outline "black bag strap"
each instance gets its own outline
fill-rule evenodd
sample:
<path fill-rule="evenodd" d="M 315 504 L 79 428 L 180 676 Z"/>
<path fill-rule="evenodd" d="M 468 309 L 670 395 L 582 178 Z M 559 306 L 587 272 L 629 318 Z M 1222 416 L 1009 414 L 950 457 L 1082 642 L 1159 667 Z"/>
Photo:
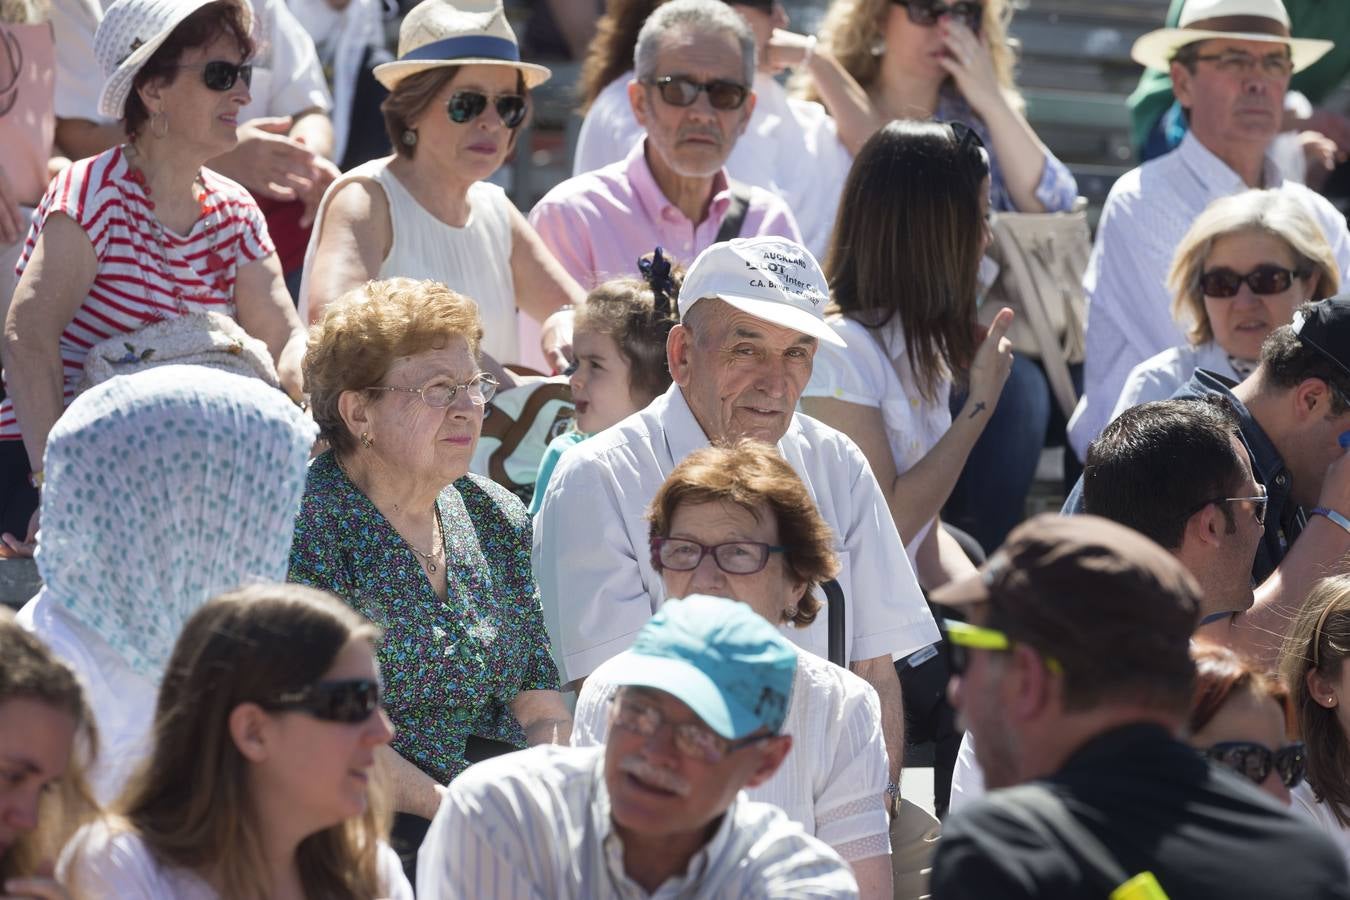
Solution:
<path fill-rule="evenodd" d="M 739 237 L 747 215 L 750 202 L 750 188 L 738 182 L 729 181 L 729 187 L 731 194 L 731 200 L 728 209 L 715 238 L 716 243 L 724 242 Z"/>
<path fill-rule="evenodd" d="M 827 605 L 828 636 L 827 643 L 829 661 L 841 667 L 845 667 L 846 650 L 845 641 L 845 617 L 844 596 L 842 588 L 836 579 L 831 579 L 820 585 L 825 596 Z"/>

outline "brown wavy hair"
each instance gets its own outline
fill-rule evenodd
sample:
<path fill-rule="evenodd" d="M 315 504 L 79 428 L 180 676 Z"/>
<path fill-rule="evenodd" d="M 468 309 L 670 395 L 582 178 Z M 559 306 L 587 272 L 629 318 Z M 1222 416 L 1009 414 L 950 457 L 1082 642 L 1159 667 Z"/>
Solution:
<path fill-rule="evenodd" d="M 605 14 L 598 20 L 596 32 L 590 43 L 582 68 L 578 87 L 581 103 L 580 112 L 584 114 L 605 87 L 635 66 L 634 54 L 638 35 L 643 24 L 653 11 L 667 0 L 608 0 Z"/>
<path fill-rule="evenodd" d="M 972 361 L 978 344 L 973 326 L 976 315 L 977 275 L 984 231 L 979 192 L 990 170 L 982 150 L 960 140 L 947 124 L 896 120 L 879 129 L 860 150 L 846 181 L 834 229 L 823 266 L 833 297 L 830 309 L 877 330 L 898 317 L 921 394 L 932 403 L 945 376 L 960 378 Z"/>
<path fill-rule="evenodd" d="M 679 322 L 675 304 L 685 271 L 677 264 L 673 264 L 670 273 L 671 282 L 665 309 L 658 309 L 654 292 L 649 282 L 640 278 L 619 278 L 604 282 L 591 291 L 576 312 L 574 330 L 609 335 L 629 365 L 628 381 L 630 398 L 641 408 L 668 390 L 672 382 L 666 354 L 666 339 L 672 327 Z"/>
<path fill-rule="evenodd" d="M 670 524 L 680 505 L 725 502 L 736 505 L 759 519 L 761 508 L 766 506 L 778 524 L 778 543 L 787 549 L 783 557 L 794 578 L 808 586 L 795 615 L 784 623 L 802 628 L 813 623 L 822 604 L 815 592 L 818 585 L 834 577 L 841 567 L 833 548 L 835 538 L 798 475 L 772 445 L 743 438 L 733 443 L 706 447 L 689 454 L 671 472 L 648 508 L 649 537 L 669 537 Z M 653 566 L 660 573 L 659 560 L 653 560 Z"/>
<path fill-rule="evenodd" d="M 6 879 L 36 875 L 44 865 L 55 861 L 67 839 L 85 822 L 97 814 L 97 807 L 85 779 L 85 772 L 97 754 L 97 737 L 93 717 L 74 673 L 35 636 L 15 623 L 7 609 L 0 612 L 0 704 L 21 699 L 38 702 L 69 715 L 76 724 L 76 742 L 66 771 L 43 796 L 38 805 L 38 824 L 35 829 L 20 836 L 0 858 L 0 887 Z"/>
<path fill-rule="evenodd" d="M 242 703 L 262 703 L 282 693 L 300 690 L 320 680 L 346 642 L 358 637 L 377 642 L 380 631 L 331 594 L 295 584 L 257 584 L 222 595 L 205 604 L 186 623 L 167 666 L 156 708 L 153 751 L 115 806 L 112 828 L 137 834 L 160 863 L 211 877 L 223 898 L 258 900 L 267 896 L 263 850 L 259 843 L 254 810 L 246 787 L 249 762 L 238 749 L 227 726 L 231 712 Z M 305 895 L 333 900 L 365 900 L 387 894 L 389 886 L 381 883 L 377 862 L 379 842 L 389 834 L 378 777 L 372 780 L 370 801 L 364 814 L 305 837 L 295 852 Z"/>
<path fill-rule="evenodd" d="M 1335 707 L 1327 708 L 1314 700 L 1307 678 L 1314 671 L 1328 680 L 1339 680 L 1350 650 L 1350 576 L 1338 575 L 1320 580 L 1312 589 L 1286 634 L 1281 650 L 1279 670 L 1290 695 L 1300 735 L 1307 746 L 1307 781 L 1319 801 L 1326 804 L 1342 827 L 1350 828 L 1350 737 L 1341 726 Z"/>
<path fill-rule="evenodd" d="M 833 0 L 819 29 L 819 46 L 834 56 L 851 76 L 871 94 L 881 70 L 881 57 L 871 52 L 875 42 L 882 38 L 883 22 L 893 5 L 893 0 Z M 1024 102 L 1016 87 L 1014 73 L 1019 42 L 1009 36 L 1008 29 L 1013 13 L 1013 4 L 1007 0 L 984 0 L 980 37 L 989 49 L 999 85 L 1016 109 L 1024 108 Z M 790 83 L 793 93 L 805 99 L 821 101 L 814 82 L 806 72 L 798 72 Z"/>
<path fill-rule="evenodd" d="M 1193 735 L 1206 727 L 1234 694 L 1249 693 L 1259 697 L 1268 697 L 1281 708 L 1285 721 L 1286 735 L 1292 731 L 1288 693 L 1279 679 L 1264 674 L 1248 660 L 1229 648 L 1204 641 L 1193 641 L 1190 653 L 1196 665 L 1195 691 L 1186 730 Z"/>

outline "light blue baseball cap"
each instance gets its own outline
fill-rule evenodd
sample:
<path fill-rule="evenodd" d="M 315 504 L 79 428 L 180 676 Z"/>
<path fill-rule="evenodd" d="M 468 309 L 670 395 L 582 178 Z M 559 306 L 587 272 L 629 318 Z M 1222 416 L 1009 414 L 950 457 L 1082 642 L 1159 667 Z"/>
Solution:
<path fill-rule="evenodd" d="M 776 735 L 784 724 L 797 665 L 797 650 L 780 632 L 745 603 L 703 595 L 692 595 L 686 599 L 667 601 L 639 632 L 631 649 L 615 658 L 611 668 L 615 685 L 646 687 L 664 691 L 684 703 L 716 733 L 733 741 L 764 730 Z"/>

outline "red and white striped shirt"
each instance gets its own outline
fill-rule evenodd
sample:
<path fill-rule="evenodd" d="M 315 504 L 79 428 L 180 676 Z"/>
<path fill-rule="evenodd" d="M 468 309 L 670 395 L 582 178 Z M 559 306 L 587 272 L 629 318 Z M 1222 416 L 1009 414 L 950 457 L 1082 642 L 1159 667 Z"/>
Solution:
<path fill-rule="evenodd" d="M 64 373 L 64 403 L 69 404 L 82 377 L 88 349 L 102 340 L 190 312 L 213 311 L 234 317 L 237 268 L 275 253 L 262 213 L 248 192 L 236 183 L 207 169 L 201 170 L 203 212 L 186 236 L 177 235 L 153 220 L 153 206 L 143 186 L 134 179 L 121 146 L 72 165 L 52 181 L 36 213 L 15 272 L 22 275 L 49 215 L 60 212 L 72 218 L 90 238 L 97 260 L 97 272 L 88 294 L 58 338 Z M 21 438 L 11 399 L 0 402 L 0 440 Z"/>

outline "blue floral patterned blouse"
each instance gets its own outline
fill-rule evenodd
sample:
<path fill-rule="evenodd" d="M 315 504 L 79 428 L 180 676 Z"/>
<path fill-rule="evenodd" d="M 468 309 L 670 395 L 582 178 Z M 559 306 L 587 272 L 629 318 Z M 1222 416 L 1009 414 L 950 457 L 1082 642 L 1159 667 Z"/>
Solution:
<path fill-rule="evenodd" d="M 378 654 L 386 689 L 386 709 L 397 728 L 392 747 L 431 777 L 444 784 L 465 769 L 464 744 L 470 734 L 525 747 L 524 733 L 508 706 L 521 691 L 559 688 L 559 677 L 551 656 L 530 559 L 533 524 L 520 500 L 488 479 L 469 474 L 444 490 L 437 501 L 444 536 L 448 601 L 439 601 L 411 549 L 369 499 L 347 477 L 329 451 L 311 462 L 289 562 L 289 580 L 332 591 L 385 630 Z"/>

